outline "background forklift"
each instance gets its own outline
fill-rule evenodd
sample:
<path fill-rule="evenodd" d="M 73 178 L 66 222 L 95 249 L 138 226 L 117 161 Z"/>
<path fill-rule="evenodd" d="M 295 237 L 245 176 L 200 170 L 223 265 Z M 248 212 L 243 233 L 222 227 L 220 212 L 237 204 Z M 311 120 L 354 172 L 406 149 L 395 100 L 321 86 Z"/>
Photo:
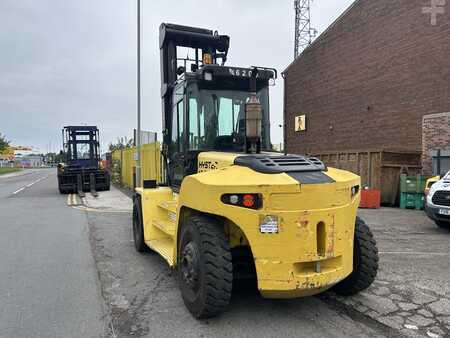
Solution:
<path fill-rule="evenodd" d="M 378 253 L 375 241 L 367 225 L 356 216 L 360 198 L 360 178 L 350 172 L 328 168 L 318 159 L 305 156 L 271 153 L 269 109 L 269 84 L 275 80 L 277 74 L 274 69 L 257 67 L 241 68 L 225 66 L 229 45 L 229 37 L 209 30 L 162 23 L 160 30 L 160 41 L 162 82 L 164 183 L 148 180 L 135 190 L 133 213 L 133 231 L 135 247 L 140 252 L 151 250 L 160 254 L 178 273 L 181 292 L 185 305 L 195 318 L 206 318 L 218 315 L 225 309 L 230 299 L 234 281 L 254 276 L 261 296 L 269 298 L 290 298 L 314 295 L 333 287 L 340 294 L 350 295 L 366 288 L 374 281 L 378 267 Z M 194 58 L 177 59 L 177 47 L 193 48 Z"/>
<path fill-rule="evenodd" d="M 58 164 L 58 169 L 57 173 L 58 181 L 58 187 L 61 194 L 70 193 L 78 193 L 82 195 L 86 191 L 91 191 L 95 196 L 97 191 L 110 190 L 110 176 L 108 171 L 101 167 L 99 143 L 99 129 L 95 126 L 67 126 L 62 129 L 63 144 L 65 156 L 65 163 Z"/>

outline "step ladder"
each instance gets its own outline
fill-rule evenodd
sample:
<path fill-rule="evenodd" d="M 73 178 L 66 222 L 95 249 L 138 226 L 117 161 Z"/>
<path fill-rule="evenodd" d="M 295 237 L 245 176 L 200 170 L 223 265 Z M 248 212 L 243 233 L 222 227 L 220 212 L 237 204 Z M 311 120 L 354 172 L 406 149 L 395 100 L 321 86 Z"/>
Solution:
<path fill-rule="evenodd" d="M 158 219 L 154 219 L 151 224 L 165 235 L 160 238 L 148 241 L 148 243 L 151 248 L 159 253 L 172 267 L 175 263 L 176 257 L 174 257 L 173 252 L 174 247 L 176 244 L 175 231 L 176 233 L 177 207 L 177 201 L 173 200 L 163 201 L 158 204 L 158 208 L 161 212 L 160 215 L 166 215 Z"/>

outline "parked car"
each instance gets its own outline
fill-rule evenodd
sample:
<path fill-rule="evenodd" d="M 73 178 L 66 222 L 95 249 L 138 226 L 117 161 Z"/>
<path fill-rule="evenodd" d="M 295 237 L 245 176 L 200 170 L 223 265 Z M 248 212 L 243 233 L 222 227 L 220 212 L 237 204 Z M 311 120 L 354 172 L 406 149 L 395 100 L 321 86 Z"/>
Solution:
<path fill-rule="evenodd" d="M 430 218 L 440 227 L 450 229 L 450 172 L 448 172 L 442 179 L 433 184 L 432 184 L 426 197 L 425 211 Z"/>

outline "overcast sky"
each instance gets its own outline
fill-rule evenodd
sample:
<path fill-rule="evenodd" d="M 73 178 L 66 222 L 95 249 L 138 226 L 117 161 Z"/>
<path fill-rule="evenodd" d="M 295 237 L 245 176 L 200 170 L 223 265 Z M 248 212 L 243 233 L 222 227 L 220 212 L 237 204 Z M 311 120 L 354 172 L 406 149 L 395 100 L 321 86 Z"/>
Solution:
<path fill-rule="evenodd" d="M 121 136 L 131 137 L 136 119 L 136 0 L 0 0 L 0 133 L 6 134 L 13 144 L 35 146 L 45 153 L 51 143 L 53 151 L 59 151 L 61 144 L 61 129 L 63 125 L 89 124 L 99 126 L 104 151 L 107 143 Z M 231 44 L 228 65 L 241 66 L 258 65 L 277 68 L 281 72 L 293 60 L 294 38 L 294 17 L 293 0 L 219 0 L 206 2 L 198 0 L 142 0 L 142 97 L 143 129 L 158 132 L 160 139 L 161 117 L 158 30 L 161 21 L 212 29 L 231 36 Z M 315 0 L 312 6 L 312 24 L 320 33 L 330 25 L 354 0 L 335 0 L 331 1 Z M 282 132 L 278 125 L 282 123 L 283 95 L 283 84 L 281 78 L 271 90 L 272 143 L 282 142 Z"/>

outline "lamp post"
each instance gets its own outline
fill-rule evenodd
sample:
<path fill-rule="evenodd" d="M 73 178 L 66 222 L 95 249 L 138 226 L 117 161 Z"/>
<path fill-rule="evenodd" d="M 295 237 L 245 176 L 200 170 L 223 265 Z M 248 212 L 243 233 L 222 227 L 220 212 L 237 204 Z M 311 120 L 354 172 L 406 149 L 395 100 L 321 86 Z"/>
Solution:
<path fill-rule="evenodd" d="M 137 148 L 136 167 L 136 187 L 141 187 L 141 68 L 141 62 L 140 47 L 141 41 L 140 34 L 141 36 L 140 13 L 140 0 L 137 0 L 137 119 L 136 144 Z"/>

